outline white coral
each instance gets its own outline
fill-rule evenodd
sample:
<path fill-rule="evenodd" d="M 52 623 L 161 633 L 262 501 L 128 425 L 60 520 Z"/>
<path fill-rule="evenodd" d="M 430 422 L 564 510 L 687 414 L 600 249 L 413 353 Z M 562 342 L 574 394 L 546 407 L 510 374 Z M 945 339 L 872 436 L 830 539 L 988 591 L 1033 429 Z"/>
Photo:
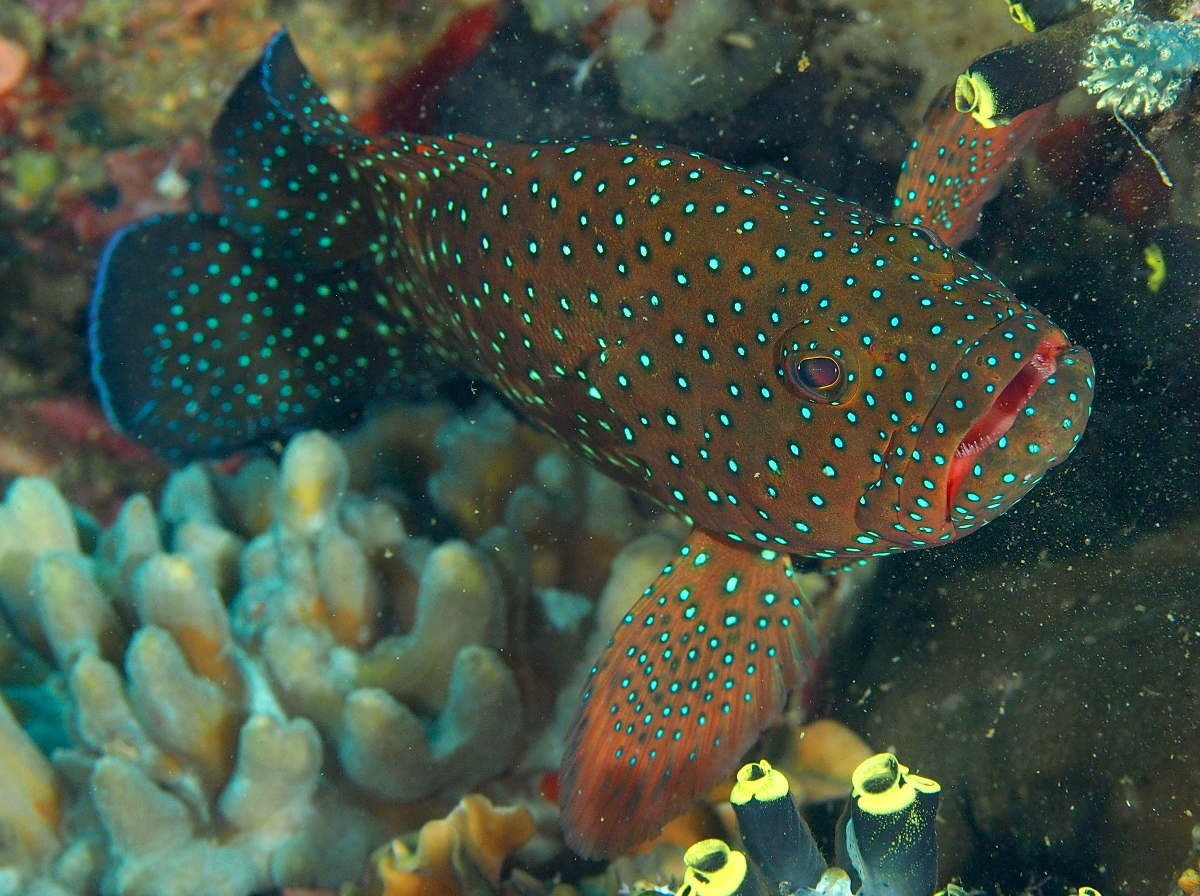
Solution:
<path fill-rule="evenodd" d="M 1142 14 L 1132 12 L 1132 4 L 1126 0 L 1093 0 L 1093 7 L 1116 13 L 1103 22 L 1086 51 L 1083 64 L 1088 73 L 1079 84 L 1097 97 L 1097 106 L 1127 117 L 1142 117 L 1164 112 L 1176 102 L 1200 66 L 1200 25 L 1192 21 L 1156 21 Z"/>
<path fill-rule="evenodd" d="M 350 468 L 344 448 L 319 432 L 296 435 L 279 465 L 253 462 L 231 480 L 196 464 L 171 478 L 158 515 L 145 497 L 132 498 L 91 556 L 85 555 L 71 509 L 51 483 L 29 479 L 14 483 L 0 509 L 0 637 L 8 620 L 31 646 L 29 663 L 51 671 L 45 692 L 69 718 L 69 742 L 49 762 L 0 697 L 0 892 L 103 892 L 117 896 L 171 896 L 192 892 L 236 896 L 279 885 L 334 885 L 357 877 L 369 851 L 385 838 L 386 804 L 457 794 L 508 769 L 525 734 L 523 699 L 510 658 L 527 649 L 529 661 L 582 646 L 581 631 L 526 632 L 523 612 L 537 581 L 557 587 L 576 559 L 594 573 L 588 552 L 599 523 L 617 546 L 640 531 L 625 493 L 593 487 L 574 461 L 553 456 L 495 405 L 442 427 L 440 496 L 479 515 L 478 538 L 434 543 L 408 535 L 394 506 L 349 491 Z M 393 431 L 433 428 L 450 413 L 398 412 Z M 496 469 L 512 471 L 510 486 L 524 502 L 483 500 Z M 567 675 L 539 676 L 544 712 Z M 540 573 L 531 571 L 539 532 L 546 533 Z M 478 465 L 460 463 L 464 446 L 480 446 Z M 506 629 L 510 619 L 524 637 L 517 643 Z"/>

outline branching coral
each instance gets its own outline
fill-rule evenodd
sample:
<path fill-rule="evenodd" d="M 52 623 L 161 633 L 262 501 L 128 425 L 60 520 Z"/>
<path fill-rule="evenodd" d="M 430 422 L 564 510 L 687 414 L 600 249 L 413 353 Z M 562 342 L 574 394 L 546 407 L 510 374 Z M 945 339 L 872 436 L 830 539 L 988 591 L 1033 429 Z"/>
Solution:
<path fill-rule="evenodd" d="M 508 770 L 519 750 L 551 716 L 555 699 L 572 672 L 571 663 L 539 661 L 580 647 L 613 553 L 646 528 L 623 494 L 515 427 L 505 411 L 481 408 L 474 427 L 448 412 L 401 414 L 391 432 L 433 446 L 432 432 L 414 437 L 410 429 L 446 420 L 437 441 L 445 464 L 432 494 L 444 515 L 482 507 L 463 539 L 431 540 L 409 534 L 393 504 L 351 492 L 348 456 L 327 436 L 311 432 L 294 437 L 278 465 L 255 460 L 231 478 L 194 465 L 172 476 L 157 512 L 144 496 L 130 500 L 110 530 L 80 529 L 71 509 L 51 484 L 35 479 L 17 480 L 0 509 L 0 601 L 13 633 L 6 657 L 29 668 L 50 670 L 38 693 L 66 717 L 66 730 L 35 744 L 37 725 L 0 706 L 0 880 L 50 893 L 243 895 L 273 885 L 335 885 L 357 878 L 372 847 L 436 813 L 467 790 Z M 658 571 L 648 568 L 639 582 L 623 577 L 632 599 Z M 459 463 L 463 444 L 487 444 L 471 464 Z M 498 501 L 493 474 L 498 469 L 513 497 Z M 590 578 L 587 596 L 565 589 Z M 556 558 L 534 575 L 538 553 Z M 547 767 L 526 763 L 526 775 Z M 467 820 L 480 814 L 465 802 Z"/>
<path fill-rule="evenodd" d="M 1085 54 L 1083 64 L 1088 73 L 1080 83 L 1090 93 L 1097 97 L 1097 106 L 1130 117 L 1146 116 L 1164 112 L 1174 104 L 1200 67 L 1200 23 L 1191 20 L 1159 21 L 1135 11 L 1133 0 L 1091 0 L 1094 8 L 1111 14 L 1098 29 Z"/>

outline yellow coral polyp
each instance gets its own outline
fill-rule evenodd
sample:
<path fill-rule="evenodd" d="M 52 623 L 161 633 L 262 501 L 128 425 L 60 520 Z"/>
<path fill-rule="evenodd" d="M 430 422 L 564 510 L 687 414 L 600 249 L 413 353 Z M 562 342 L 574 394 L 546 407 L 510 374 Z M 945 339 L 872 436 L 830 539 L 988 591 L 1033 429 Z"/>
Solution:
<path fill-rule="evenodd" d="M 193 565 L 185 558 L 172 555 L 165 555 L 160 562 L 162 573 L 169 577 L 171 585 L 179 589 L 196 587 L 196 575 Z"/>
<path fill-rule="evenodd" d="M 289 503 L 295 513 L 302 517 L 312 517 L 318 515 L 322 510 L 326 501 L 327 495 L 322 483 L 313 481 L 305 481 L 296 485 L 287 495 Z"/>

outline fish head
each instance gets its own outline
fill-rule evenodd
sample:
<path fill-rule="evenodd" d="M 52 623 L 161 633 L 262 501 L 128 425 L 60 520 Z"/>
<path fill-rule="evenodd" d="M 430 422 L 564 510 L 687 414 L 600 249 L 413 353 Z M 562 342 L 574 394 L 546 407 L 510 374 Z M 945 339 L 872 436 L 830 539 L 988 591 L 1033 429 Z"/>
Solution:
<path fill-rule="evenodd" d="M 1088 350 L 1072 343 L 1066 333 L 1037 310 L 1021 305 L 1016 312 L 969 343 L 948 378 L 945 388 L 923 426 L 918 449 L 908 460 L 898 498 L 899 515 L 895 531 L 914 539 L 915 548 L 926 543 L 926 520 L 936 520 L 937 538 L 950 541 L 973 531 L 1010 509 L 1053 467 L 1065 460 L 1082 436 L 1090 411 L 1094 388 L 1094 365 Z M 928 497 L 927 479 L 936 483 L 933 498 Z"/>
<path fill-rule="evenodd" d="M 1094 375 L 1091 356 L 1041 313 L 1017 300 L 1003 285 L 922 227 L 878 222 L 864 226 L 850 250 L 865 257 L 865 270 L 881 271 L 866 288 L 869 301 L 838 298 L 847 291 L 824 290 L 778 342 L 779 374 L 799 400 L 798 428 L 832 433 L 832 442 L 851 462 L 839 464 L 814 456 L 805 483 L 820 482 L 812 466 L 829 478 L 849 476 L 843 487 L 858 491 L 852 526 L 843 518 L 825 526 L 817 556 L 850 557 L 915 549 L 956 540 L 1006 511 L 1069 453 L 1081 437 L 1090 410 Z"/>

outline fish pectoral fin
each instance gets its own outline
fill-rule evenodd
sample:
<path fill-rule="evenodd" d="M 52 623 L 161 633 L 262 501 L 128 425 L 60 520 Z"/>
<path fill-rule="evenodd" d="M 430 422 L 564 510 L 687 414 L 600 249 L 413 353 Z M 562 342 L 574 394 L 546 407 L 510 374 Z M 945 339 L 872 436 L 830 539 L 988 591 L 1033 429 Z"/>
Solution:
<path fill-rule="evenodd" d="M 783 709 L 789 694 L 801 685 L 817 649 L 807 600 L 800 590 L 787 554 L 733 546 L 696 529 L 677 555 L 623 619 L 591 674 L 568 736 L 562 771 L 562 829 L 569 847 L 585 857 L 613 856 L 650 837 L 728 774 L 761 732 Z"/>
<path fill-rule="evenodd" d="M 903 224 L 915 223 L 929 228 L 951 248 L 957 248 L 977 232 L 983 207 L 998 193 L 1006 174 L 1033 137 L 1042 131 L 1053 116 L 1057 101 L 1034 108 L 1015 117 L 1006 125 L 986 128 L 971 116 L 956 110 L 952 89 L 946 88 L 936 97 L 928 109 L 904 163 L 895 191 L 893 218 Z"/>

